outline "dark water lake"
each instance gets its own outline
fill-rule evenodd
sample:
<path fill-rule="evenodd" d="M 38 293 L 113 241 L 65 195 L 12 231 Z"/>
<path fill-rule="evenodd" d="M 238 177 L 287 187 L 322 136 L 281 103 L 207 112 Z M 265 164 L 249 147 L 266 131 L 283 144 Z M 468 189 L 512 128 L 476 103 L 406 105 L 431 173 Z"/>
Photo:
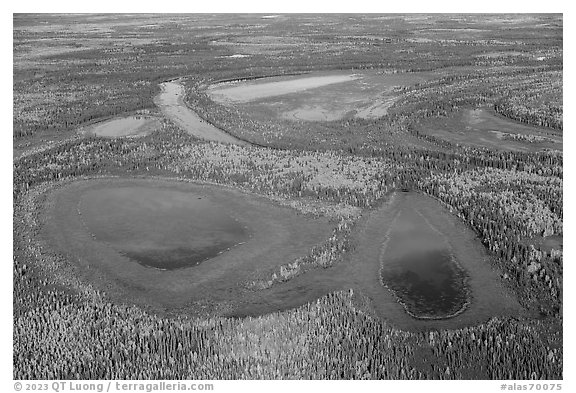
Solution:
<path fill-rule="evenodd" d="M 411 315 L 421 318 L 443 318 L 448 317 L 458 312 L 466 305 L 467 297 L 464 278 L 464 273 L 454 262 L 448 250 L 444 249 L 434 249 L 425 251 L 408 251 L 400 257 L 385 264 L 381 272 L 382 283 L 396 294 Z"/>
<path fill-rule="evenodd" d="M 231 248 L 247 241 L 251 237 L 248 229 L 221 206 L 200 193 L 188 192 L 170 188 L 162 188 L 139 186 L 120 186 L 88 190 L 82 197 L 78 207 L 83 223 L 96 240 L 107 244 L 121 254 L 144 266 L 165 270 L 172 270 L 195 266 L 217 256 Z"/>

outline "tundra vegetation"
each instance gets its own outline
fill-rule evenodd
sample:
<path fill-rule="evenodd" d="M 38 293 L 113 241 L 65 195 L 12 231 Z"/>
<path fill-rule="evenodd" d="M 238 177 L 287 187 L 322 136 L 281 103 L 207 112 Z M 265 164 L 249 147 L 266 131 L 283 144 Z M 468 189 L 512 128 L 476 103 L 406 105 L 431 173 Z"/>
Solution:
<path fill-rule="evenodd" d="M 13 210 L 13 362 L 15 379 L 211 379 L 296 378 L 331 379 L 563 379 L 562 294 L 563 276 L 562 15 L 279 15 L 273 19 L 257 15 L 14 15 Z M 464 327 L 446 326 L 440 329 L 401 329 L 375 310 L 371 297 L 356 288 L 338 288 L 301 305 L 254 316 L 230 318 L 225 305 L 198 303 L 185 310 L 164 312 L 133 302 L 121 302 L 79 273 L 78 263 L 51 246 L 46 234 L 46 207 L 54 191 L 76 181 L 114 178 L 155 178 L 221 186 L 261 198 L 310 218 L 331 223 L 319 242 L 286 260 L 279 260 L 240 283 L 244 291 L 264 294 L 314 273 L 318 278 L 347 263 L 359 250 L 364 218 L 384 207 L 403 189 L 432 197 L 477 236 L 499 281 L 517 300 L 524 311 L 516 316 L 498 315 Z M 292 119 L 257 108 L 212 99 L 210 86 L 231 80 L 235 85 L 265 77 L 288 78 L 305 73 L 323 74 L 419 75 L 423 78 L 400 77 L 385 93 L 387 110 L 377 117 L 345 116 L 327 121 Z M 186 104 L 206 122 L 245 142 L 241 145 L 201 140 L 187 133 L 154 105 L 162 82 L 182 77 Z M 85 131 L 97 123 L 131 116 L 154 119 L 138 137 L 116 137 Z M 499 143 L 477 143 L 483 130 L 467 113 L 479 111 L 498 119 Z M 292 107 L 306 104 L 291 92 Z M 446 123 L 445 133 L 431 132 Z"/>

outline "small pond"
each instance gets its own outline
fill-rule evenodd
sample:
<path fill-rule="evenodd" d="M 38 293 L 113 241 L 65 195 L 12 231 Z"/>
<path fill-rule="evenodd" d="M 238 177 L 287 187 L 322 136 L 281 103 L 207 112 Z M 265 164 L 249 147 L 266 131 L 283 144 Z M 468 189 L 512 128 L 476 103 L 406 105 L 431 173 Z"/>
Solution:
<path fill-rule="evenodd" d="M 382 285 L 392 292 L 408 314 L 417 319 L 441 319 L 450 318 L 464 311 L 470 301 L 467 284 L 467 274 L 460 265 L 444 232 L 434 225 L 424 214 L 422 209 L 406 205 L 397 212 L 386 234 L 380 256 L 380 277 Z"/>
<path fill-rule="evenodd" d="M 466 306 L 467 298 L 464 273 L 453 260 L 448 250 L 444 249 L 432 249 L 434 250 L 408 252 L 401 257 L 387 262 L 383 267 L 381 274 L 382 283 L 389 289 L 395 293 L 410 315 L 419 318 L 443 318 L 451 316 L 459 312 Z"/>
<path fill-rule="evenodd" d="M 159 124 L 156 118 L 141 116 L 129 116 L 131 117 L 120 118 L 111 120 L 96 124 L 91 131 L 96 135 L 106 137 L 114 137 L 137 136 L 144 135 L 150 132 L 153 128 Z"/>

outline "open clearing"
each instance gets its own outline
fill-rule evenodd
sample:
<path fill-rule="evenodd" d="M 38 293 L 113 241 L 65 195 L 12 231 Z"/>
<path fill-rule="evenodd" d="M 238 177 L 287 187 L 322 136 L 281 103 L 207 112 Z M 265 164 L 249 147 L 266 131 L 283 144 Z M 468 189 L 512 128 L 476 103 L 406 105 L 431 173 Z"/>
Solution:
<path fill-rule="evenodd" d="M 419 131 L 425 134 L 461 144 L 500 150 L 519 151 L 535 151 L 549 149 L 562 151 L 563 147 L 562 132 L 549 129 L 530 126 L 508 119 L 496 114 L 493 110 L 485 108 L 477 109 L 462 109 L 447 118 L 432 118 L 420 124 Z"/>
<path fill-rule="evenodd" d="M 208 88 L 208 93 L 213 100 L 224 105 L 236 107 L 246 112 L 269 118 L 279 118 L 297 121 L 330 121 L 353 117 L 369 119 L 381 117 L 387 114 L 388 108 L 394 104 L 399 94 L 396 89 L 403 86 L 408 86 L 430 79 L 430 73 L 384 74 L 372 71 L 360 71 L 355 74 L 330 72 L 314 73 L 307 76 L 287 76 L 264 78 L 254 81 L 236 82 L 232 88 L 227 84 L 214 85 Z"/>
<path fill-rule="evenodd" d="M 398 328 L 411 331 L 424 331 L 432 329 L 453 329 L 476 325 L 496 316 L 519 316 L 523 314 L 523 310 L 514 296 L 505 286 L 498 272 L 492 267 L 490 258 L 476 236 L 468 227 L 432 198 L 416 193 L 396 193 L 392 199 L 383 207 L 370 213 L 362 219 L 353 235 L 356 250 L 346 257 L 344 261 L 328 269 L 317 269 L 284 283 L 275 285 L 268 290 L 260 291 L 259 296 L 252 299 L 246 299 L 246 305 L 230 315 L 260 315 L 301 305 L 333 291 L 352 288 L 368 296 L 377 315 Z M 380 279 L 382 264 L 393 263 L 395 259 L 385 252 L 387 236 L 399 212 L 416 212 L 437 229 L 445 247 L 450 249 L 467 276 L 466 283 L 470 302 L 462 313 L 448 319 L 417 319 L 409 315 L 393 293 L 383 286 Z M 413 244 L 404 244 L 403 253 L 413 249 Z"/>
<path fill-rule="evenodd" d="M 43 236 L 51 248 L 73 263 L 79 275 L 120 303 L 135 304 L 159 312 L 189 311 L 193 314 L 203 311 L 213 314 L 230 313 L 245 297 L 253 295 L 241 285 L 262 269 L 271 269 L 305 255 L 312 246 L 325 240 L 330 235 L 330 226 L 326 219 L 313 219 L 297 214 L 290 208 L 280 207 L 266 199 L 223 187 L 154 179 L 100 179 L 75 182 L 56 190 L 50 194 L 44 217 Z M 188 193 L 192 199 L 200 198 L 209 200 L 211 205 L 219 207 L 220 213 L 232 217 L 246 226 L 251 235 L 250 239 L 213 258 L 191 267 L 172 270 L 162 270 L 145 266 L 119 252 L 118 246 L 97 238 L 88 230 L 80 213 L 89 214 L 86 208 L 78 205 L 93 192 L 122 189 L 122 187 L 148 188 L 151 193 L 174 191 L 181 200 L 183 193 Z M 194 221 L 195 217 L 183 217 L 174 230 L 182 228 L 186 220 Z M 154 232 L 156 222 L 148 222 L 144 226 Z M 182 245 L 179 241 L 175 249 Z"/>

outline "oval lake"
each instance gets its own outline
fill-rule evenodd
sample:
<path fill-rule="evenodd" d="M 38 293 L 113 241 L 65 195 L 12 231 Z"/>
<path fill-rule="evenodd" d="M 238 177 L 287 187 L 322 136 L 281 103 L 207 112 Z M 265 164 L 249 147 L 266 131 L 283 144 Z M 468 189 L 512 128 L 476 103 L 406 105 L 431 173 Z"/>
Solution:
<path fill-rule="evenodd" d="M 78 210 L 87 229 L 97 241 L 104 242 L 123 255 L 145 266 L 165 270 L 179 269 L 197 265 L 247 240 L 249 235 L 245 227 L 235 219 L 227 214 L 218 206 L 202 195 L 168 188 L 159 188 L 131 186 L 92 189 L 86 192 L 80 200 Z"/>

